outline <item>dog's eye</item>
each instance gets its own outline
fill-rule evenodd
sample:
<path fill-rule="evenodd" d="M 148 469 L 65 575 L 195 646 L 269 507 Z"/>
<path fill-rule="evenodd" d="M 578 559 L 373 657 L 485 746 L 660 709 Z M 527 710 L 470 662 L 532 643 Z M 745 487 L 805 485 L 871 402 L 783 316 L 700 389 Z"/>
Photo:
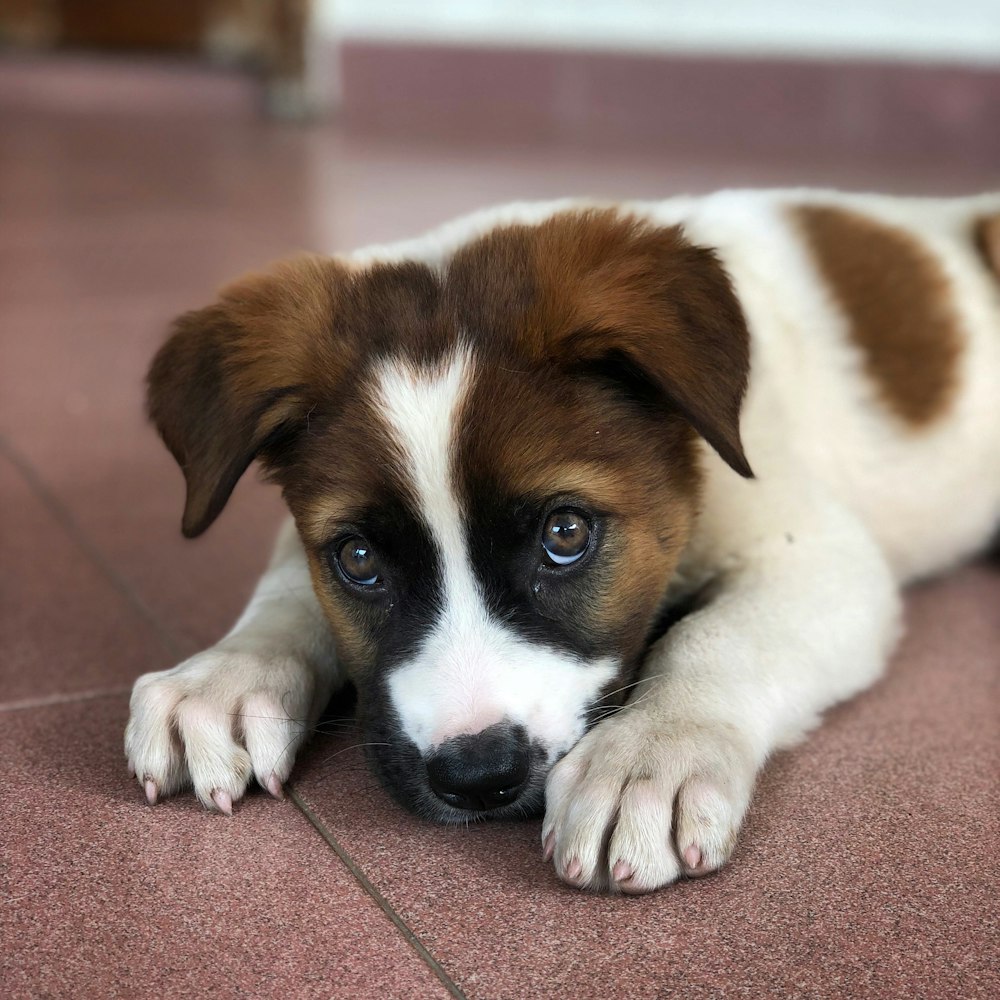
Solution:
<path fill-rule="evenodd" d="M 352 536 L 342 543 L 337 551 L 337 562 L 344 575 L 352 582 L 361 586 L 373 586 L 380 582 L 380 574 L 377 560 L 369 544 L 361 536 Z"/>
<path fill-rule="evenodd" d="M 591 535 L 589 523 L 579 512 L 569 509 L 560 509 L 550 514 L 545 523 L 542 536 L 542 545 L 551 562 L 560 566 L 572 564 L 582 557 L 587 550 Z"/>

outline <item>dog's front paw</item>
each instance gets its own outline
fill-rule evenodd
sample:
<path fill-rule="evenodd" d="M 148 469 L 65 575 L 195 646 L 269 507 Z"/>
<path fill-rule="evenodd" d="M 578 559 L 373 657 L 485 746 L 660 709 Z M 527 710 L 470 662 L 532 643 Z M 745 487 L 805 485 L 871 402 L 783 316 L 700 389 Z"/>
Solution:
<path fill-rule="evenodd" d="M 730 856 L 752 792 L 756 767 L 751 750 L 733 728 L 721 723 L 656 722 L 627 710 L 594 728 L 550 773 L 546 791 L 547 806 L 542 835 L 545 859 L 553 859 L 558 876 L 575 887 L 638 894 L 669 884 L 682 875 L 699 876 L 718 869 Z"/>
<path fill-rule="evenodd" d="M 191 785 L 203 805 L 231 814 L 233 802 L 241 798 L 252 775 L 275 797 L 280 797 L 298 749 L 310 729 L 315 683 L 309 668 L 295 659 L 225 649 L 220 646 L 196 655 L 173 669 L 145 674 L 135 682 L 125 736 L 125 751 L 129 765 L 151 803 Z"/>

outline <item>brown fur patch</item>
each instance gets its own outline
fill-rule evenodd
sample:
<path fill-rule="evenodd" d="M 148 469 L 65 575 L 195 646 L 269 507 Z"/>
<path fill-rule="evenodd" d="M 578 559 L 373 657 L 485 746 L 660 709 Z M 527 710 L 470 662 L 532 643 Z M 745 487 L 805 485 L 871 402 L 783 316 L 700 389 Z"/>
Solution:
<path fill-rule="evenodd" d="M 942 268 L 931 254 L 904 231 L 856 213 L 833 207 L 799 206 L 792 211 L 832 293 L 850 323 L 850 336 L 863 352 L 867 372 L 878 387 L 887 405 L 902 419 L 915 427 L 929 424 L 946 412 L 957 386 L 956 368 L 963 338 L 951 299 L 952 292 Z"/>
<path fill-rule="evenodd" d="M 323 333 L 329 330 L 344 272 L 334 260 L 308 255 L 282 263 L 270 273 L 250 276 L 224 289 L 217 304 L 181 316 L 174 324 L 172 335 L 156 355 L 148 377 L 148 409 L 151 417 L 186 476 L 187 494 L 182 531 L 190 537 L 200 534 L 216 517 L 246 467 L 283 425 L 298 418 L 308 406 L 305 390 L 317 366 L 328 362 L 323 356 Z"/>
<path fill-rule="evenodd" d="M 1000 276 L 1000 213 L 978 219 L 974 227 L 974 239 L 978 250 L 986 263 L 999 278 Z"/>
<path fill-rule="evenodd" d="M 362 272 L 350 270 L 331 258 L 311 254 L 280 263 L 271 272 L 249 276 L 224 289 L 216 304 L 181 316 L 153 362 L 148 379 L 148 409 L 151 417 L 184 473 L 188 490 L 182 529 L 190 538 L 203 532 L 221 511 L 238 479 L 256 456 L 272 471 L 302 454 L 292 446 L 299 432 L 323 421 L 343 400 L 352 401 L 351 375 L 371 354 L 404 348 L 416 357 L 433 357 L 441 348 L 441 326 L 435 319 L 439 287 L 428 269 L 420 265 L 376 266 Z M 329 476 L 329 469 L 312 470 L 321 483 Z"/>
<path fill-rule="evenodd" d="M 579 367 L 611 361 L 645 379 L 689 421 L 734 469 L 746 476 L 751 474 L 740 440 L 739 416 L 749 372 L 749 333 L 727 276 L 712 251 L 690 245 L 679 227 L 657 227 L 611 210 L 563 212 L 536 226 L 512 226 L 496 230 L 458 251 L 449 268 L 446 294 L 463 327 L 512 341 L 529 363 Z"/>
<path fill-rule="evenodd" d="M 626 663 L 641 654 L 669 578 L 687 542 L 694 517 L 700 485 L 692 430 L 679 415 L 668 415 L 633 405 L 608 385 L 569 378 L 558 368 L 523 371 L 486 368 L 469 393 L 463 410 L 455 461 L 465 510 L 484 510 L 492 503 L 525 502 L 530 510 L 540 511 L 551 505 L 580 505 L 601 517 L 608 527 L 599 565 L 587 571 L 587 596 L 574 595 L 586 608 L 586 628 L 612 642 Z M 581 612 L 578 607 L 564 610 L 567 617 Z"/>
<path fill-rule="evenodd" d="M 348 530 L 361 530 L 374 509 L 392 509 L 408 498 L 409 481 L 394 460 L 394 444 L 385 425 L 364 390 L 356 384 L 339 385 L 334 395 L 334 405 L 317 405 L 310 418 L 309 432 L 292 441 L 271 476 L 279 483 L 302 538 L 315 591 L 337 639 L 338 658 L 353 679 L 360 682 L 375 658 L 374 638 L 384 621 L 384 610 L 345 594 L 329 562 L 334 540 Z M 351 369 L 345 378 L 351 384 L 364 367 Z"/>
<path fill-rule="evenodd" d="M 749 370 L 749 333 L 728 277 L 713 253 L 689 244 L 678 227 L 656 227 L 611 210 L 561 213 L 537 226 L 513 226 L 495 230 L 460 250 L 449 265 L 444 298 L 458 328 L 472 333 L 486 353 L 485 372 L 466 401 L 458 458 L 469 507 L 475 495 L 567 496 L 608 515 L 609 532 L 587 601 L 591 627 L 613 639 L 625 661 L 641 652 L 674 568 L 689 537 L 700 486 L 693 429 L 701 433 L 736 471 L 751 474 L 740 440 L 739 415 Z"/>
<path fill-rule="evenodd" d="M 358 682 L 375 659 L 376 647 L 373 639 L 375 632 L 370 621 L 366 621 L 364 615 L 358 615 L 357 610 L 350 602 L 344 599 L 339 587 L 332 582 L 323 551 L 307 546 L 306 550 L 313 589 L 335 636 L 338 661 L 352 679 Z"/>

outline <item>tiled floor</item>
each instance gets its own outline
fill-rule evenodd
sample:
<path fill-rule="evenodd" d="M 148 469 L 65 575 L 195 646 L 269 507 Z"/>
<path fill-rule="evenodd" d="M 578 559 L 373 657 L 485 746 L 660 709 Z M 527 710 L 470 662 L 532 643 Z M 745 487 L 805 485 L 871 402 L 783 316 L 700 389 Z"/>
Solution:
<path fill-rule="evenodd" d="M 281 505 L 269 489 L 249 479 L 205 539 L 180 540 L 181 478 L 141 415 L 143 370 L 171 315 L 205 301 L 219 282 L 297 247 L 336 248 L 405 234 L 487 201 L 570 193 L 647 196 L 733 184 L 814 183 L 937 193 L 1000 186 L 1000 173 L 948 161 L 881 163 L 871 150 L 847 150 L 841 160 L 763 160 L 669 149 L 650 154 L 418 145 L 342 134 L 334 125 L 306 131 L 259 122 L 249 88 L 220 75 L 130 67 L 7 63 L 0 65 L 0 989 L 8 997 L 203 996 L 471 997 L 993 997 L 999 994 L 997 902 L 1000 858 L 1000 573 L 984 563 L 919 589 L 909 597 L 910 633 L 884 684 L 833 713 L 812 740 L 768 768 L 734 863 L 718 876 L 639 899 L 594 899 L 561 887 L 540 859 L 537 823 L 447 829 L 429 826 L 397 810 L 368 776 L 350 735 L 320 734 L 295 774 L 291 802 L 251 795 L 231 819 L 208 814 L 186 796 L 150 809 L 126 774 L 120 746 L 130 681 L 215 639 L 233 620 L 264 562 Z"/>

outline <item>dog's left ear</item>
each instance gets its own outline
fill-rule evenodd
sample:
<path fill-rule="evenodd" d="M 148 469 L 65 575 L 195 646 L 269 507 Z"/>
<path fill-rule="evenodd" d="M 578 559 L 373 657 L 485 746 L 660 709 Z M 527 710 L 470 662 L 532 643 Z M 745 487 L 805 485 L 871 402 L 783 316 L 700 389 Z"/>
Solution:
<path fill-rule="evenodd" d="M 679 226 L 660 227 L 614 210 L 586 210 L 559 213 L 537 225 L 517 225 L 493 231 L 459 252 L 452 261 L 448 283 L 464 326 L 484 331 L 514 330 L 520 348 L 536 361 L 620 371 L 623 363 L 650 384 L 660 398 L 683 416 L 734 470 L 746 477 L 753 476 L 740 438 L 740 412 L 749 374 L 749 332 L 728 276 L 713 251 L 690 244 Z"/>
<path fill-rule="evenodd" d="M 549 328 L 562 330 L 556 344 L 562 357 L 595 358 L 615 354 L 642 373 L 735 471 L 748 478 L 754 475 L 745 456 L 740 433 L 740 411 L 749 376 L 749 330 L 729 278 L 713 251 L 690 244 L 679 226 L 659 227 L 606 210 L 558 215 L 539 229 L 539 255 L 536 260 Z"/>

